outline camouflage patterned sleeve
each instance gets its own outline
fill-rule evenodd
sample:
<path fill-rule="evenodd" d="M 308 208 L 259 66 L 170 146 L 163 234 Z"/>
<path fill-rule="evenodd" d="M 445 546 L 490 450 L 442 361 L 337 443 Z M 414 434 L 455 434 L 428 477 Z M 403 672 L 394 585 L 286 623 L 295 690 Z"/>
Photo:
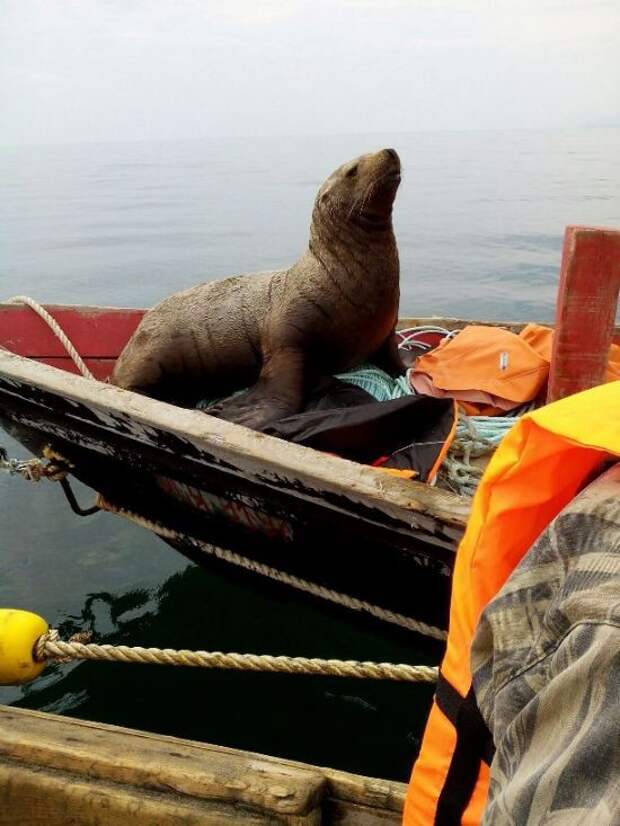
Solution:
<path fill-rule="evenodd" d="M 538 539 L 497 596 L 483 612 L 472 647 L 472 667 L 476 697 L 483 716 L 493 736 L 496 747 L 483 825 L 594 824 L 602 826 L 620 826 L 620 462 L 598 478 L 573 500 Z"/>

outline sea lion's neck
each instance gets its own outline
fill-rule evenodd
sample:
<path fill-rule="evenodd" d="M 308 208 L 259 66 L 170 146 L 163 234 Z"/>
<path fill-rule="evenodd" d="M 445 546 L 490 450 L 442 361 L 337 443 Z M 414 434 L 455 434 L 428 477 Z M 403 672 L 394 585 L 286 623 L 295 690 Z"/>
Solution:
<path fill-rule="evenodd" d="M 350 303 L 366 311 L 377 306 L 377 302 L 398 300 L 399 272 L 398 252 L 394 235 L 391 225 L 386 229 L 369 232 L 360 226 L 315 206 L 311 228 L 308 252 L 299 261 L 296 268 L 306 279 L 309 272 L 316 272 L 320 280 L 325 279 L 325 287 L 328 291 L 336 289 L 344 296 L 348 296 Z"/>
<path fill-rule="evenodd" d="M 374 221 L 358 215 L 354 220 L 348 215 L 332 211 L 317 203 L 313 211 L 312 222 L 310 229 L 310 250 L 316 249 L 327 254 L 331 252 L 338 256 L 341 251 L 350 250 L 354 255 L 356 250 L 363 250 L 366 256 L 375 254 L 381 256 L 385 255 L 387 249 L 396 249 L 391 216 L 382 221 Z"/>

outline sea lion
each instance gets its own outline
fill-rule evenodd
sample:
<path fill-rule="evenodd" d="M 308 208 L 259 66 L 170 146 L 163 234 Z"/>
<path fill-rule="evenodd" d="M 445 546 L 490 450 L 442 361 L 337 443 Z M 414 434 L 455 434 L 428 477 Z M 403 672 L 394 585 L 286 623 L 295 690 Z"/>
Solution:
<path fill-rule="evenodd" d="M 314 204 L 308 249 L 290 269 L 239 276 L 199 285 L 171 296 L 147 313 L 117 361 L 110 381 L 117 386 L 176 403 L 193 404 L 201 397 L 215 398 L 240 387 L 255 386 L 207 412 L 256 429 L 301 410 L 307 395 L 321 376 L 347 370 L 370 358 L 395 373 L 402 370 L 393 334 L 399 304 L 399 260 L 392 224 L 392 206 L 400 182 L 401 164 L 395 149 L 385 149 L 359 157 L 341 166 L 321 185 Z"/>

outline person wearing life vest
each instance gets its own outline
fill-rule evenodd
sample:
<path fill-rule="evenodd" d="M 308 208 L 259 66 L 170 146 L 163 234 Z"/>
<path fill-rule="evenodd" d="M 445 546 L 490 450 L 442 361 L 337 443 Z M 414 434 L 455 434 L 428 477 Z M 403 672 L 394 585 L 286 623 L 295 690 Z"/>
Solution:
<path fill-rule="evenodd" d="M 545 823 L 620 824 L 620 463 L 603 476 L 600 472 L 620 457 L 620 380 L 560 400 L 523 417 L 505 437 L 489 464 L 473 502 L 471 516 L 455 562 L 447 646 L 433 704 L 407 794 L 403 826 Z M 580 493 L 597 476 L 599 481 Z"/>

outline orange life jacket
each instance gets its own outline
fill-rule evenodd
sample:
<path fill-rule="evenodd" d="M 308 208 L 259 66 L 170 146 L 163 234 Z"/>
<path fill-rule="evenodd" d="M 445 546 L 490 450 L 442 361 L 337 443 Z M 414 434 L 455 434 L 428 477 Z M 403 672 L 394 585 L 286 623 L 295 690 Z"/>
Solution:
<path fill-rule="evenodd" d="M 493 745 L 476 705 L 471 683 L 470 647 L 481 611 L 493 598 L 540 534 L 580 489 L 604 459 L 620 454 L 620 380 L 564 399 L 525 416 L 509 431 L 491 460 L 474 499 L 470 519 L 457 554 L 453 579 L 448 641 L 433 706 L 426 727 L 421 750 L 413 770 L 405 805 L 404 826 L 421 826 L 480 823 L 485 804 Z"/>

